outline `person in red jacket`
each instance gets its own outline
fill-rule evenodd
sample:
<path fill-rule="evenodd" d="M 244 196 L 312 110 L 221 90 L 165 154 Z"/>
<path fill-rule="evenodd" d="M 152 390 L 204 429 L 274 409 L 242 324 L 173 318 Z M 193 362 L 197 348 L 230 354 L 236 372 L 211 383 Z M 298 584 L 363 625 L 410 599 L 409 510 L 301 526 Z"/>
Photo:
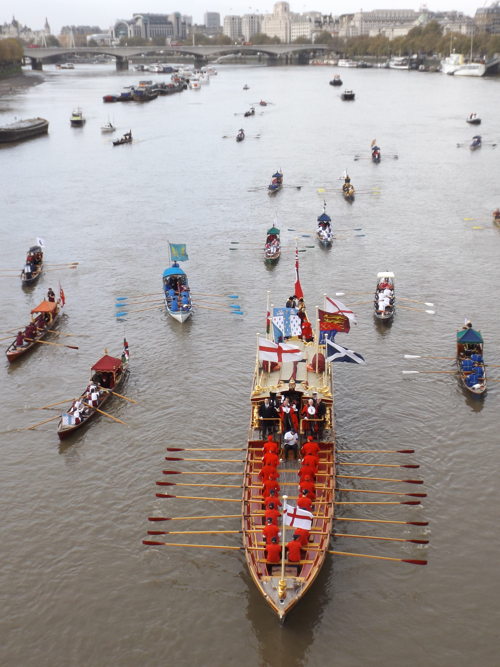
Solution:
<path fill-rule="evenodd" d="M 271 452 L 267 452 L 263 455 L 262 460 L 263 464 L 267 466 L 272 466 L 277 467 L 279 464 L 279 458 L 277 454 Z"/>
<path fill-rule="evenodd" d="M 266 524 L 263 529 L 263 536 L 265 544 L 270 544 L 273 538 L 279 539 L 280 533 L 278 526 L 272 522 L 271 517 Z"/>
<path fill-rule="evenodd" d="M 312 481 L 316 480 L 315 479 L 316 472 L 315 468 L 311 468 L 310 466 L 302 466 L 300 470 L 298 471 L 298 475 L 301 481 L 305 479 L 307 477 Z"/>
<path fill-rule="evenodd" d="M 273 436 L 272 435 L 268 435 L 268 439 L 264 443 L 263 448 L 263 452 L 264 454 L 270 452 L 278 455 L 279 453 L 279 447 L 278 443 L 273 440 Z"/>
<path fill-rule="evenodd" d="M 274 480 L 265 480 L 263 484 L 263 489 L 262 494 L 264 498 L 265 498 L 270 495 L 271 495 L 271 490 L 275 490 L 277 495 L 279 494 L 280 490 L 280 486 L 278 482 Z"/>
<path fill-rule="evenodd" d="M 316 497 L 315 490 L 315 486 L 313 480 L 307 479 L 308 475 L 299 483 L 299 490 L 301 495 L 305 489 L 310 499 L 314 502 Z"/>
<path fill-rule="evenodd" d="M 302 528 L 296 528 L 293 537 L 294 540 L 298 540 L 301 545 L 302 549 L 306 548 L 309 542 L 310 531 Z"/>
<path fill-rule="evenodd" d="M 304 456 L 308 454 L 312 454 L 314 456 L 319 456 L 320 447 L 317 442 L 315 442 L 312 435 L 308 435 L 306 443 L 302 446 L 302 455 Z"/>
<path fill-rule="evenodd" d="M 313 501 L 308 492 L 305 488 L 302 493 L 297 500 L 297 507 L 312 512 L 312 505 Z"/>
<path fill-rule="evenodd" d="M 275 508 L 279 509 L 280 508 L 282 504 L 279 498 L 274 490 L 271 491 L 271 494 L 264 498 L 264 504 L 267 508 L 268 503 L 274 503 Z"/>
<path fill-rule="evenodd" d="M 312 468 L 317 472 L 319 461 L 318 457 L 311 454 L 306 454 L 303 458 L 302 463 L 302 467 L 308 467 Z"/>
<path fill-rule="evenodd" d="M 272 503 L 271 503 L 265 511 L 264 515 L 266 523 L 271 519 L 272 523 L 276 525 L 278 525 L 278 521 L 281 516 L 281 514 L 275 507 L 271 507 Z"/>
<path fill-rule="evenodd" d="M 269 480 L 273 480 L 273 481 L 278 479 L 280 475 L 276 468 L 272 466 L 268 465 L 264 465 L 259 472 L 258 477 L 263 481 Z"/>
<path fill-rule="evenodd" d="M 299 540 L 295 538 L 286 545 L 288 554 L 288 558 L 289 562 L 298 563 L 301 559 L 301 544 Z"/>
<path fill-rule="evenodd" d="M 278 541 L 276 537 L 272 537 L 270 544 L 267 545 L 265 550 L 267 562 L 272 564 L 281 563 L 281 556 L 282 548 Z"/>

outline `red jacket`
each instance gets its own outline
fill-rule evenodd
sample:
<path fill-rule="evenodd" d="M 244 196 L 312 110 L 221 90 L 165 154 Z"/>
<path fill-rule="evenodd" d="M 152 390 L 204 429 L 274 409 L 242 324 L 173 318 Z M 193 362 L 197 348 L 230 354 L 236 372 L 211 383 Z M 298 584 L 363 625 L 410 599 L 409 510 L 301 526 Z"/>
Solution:
<path fill-rule="evenodd" d="M 312 511 L 312 501 L 311 497 L 302 495 L 297 499 L 297 507 L 308 511 Z"/>
<path fill-rule="evenodd" d="M 270 544 L 273 537 L 279 538 L 279 527 L 275 524 L 269 524 L 264 526 L 263 531 L 263 536 L 266 544 Z"/>
<path fill-rule="evenodd" d="M 263 452 L 264 454 L 270 452 L 276 454 L 280 453 L 279 452 L 279 446 L 276 442 L 271 440 L 270 442 L 269 440 L 264 443 L 263 448 Z"/>
<path fill-rule="evenodd" d="M 278 509 L 280 508 L 282 504 L 278 496 L 274 495 L 270 495 L 266 497 L 265 496 L 264 503 L 267 509 L 267 507 L 270 502 L 274 503 L 275 508 Z"/>
<path fill-rule="evenodd" d="M 265 466 L 272 466 L 277 467 L 279 464 L 279 458 L 277 454 L 270 452 L 266 452 L 262 458 L 262 461 Z"/>
<path fill-rule="evenodd" d="M 271 488 L 276 490 L 276 494 L 279 494 L 280 490 L 280 486 L 278 482 L 276 481 L 270 480 L 266 480 L 263 484 L 263 497 L 265 498 L 270 495 Z"/>
<path fill-rule="evenodd" d="M 272 542 L 266 546 L 266 558 L 269 563 L 281 563 L 281 556 L 282 548 L 281 544 Z"/>
<path fill-rule="evenodd" d="M 310 533 L 308 530 L 300 528 L 296 528 L 294 532 L 294 535 L 298 535 L 299 536 L 299 540 L 298 540 L 303 548 L 308 547 L 307 546 L 309 542 L 309 537 Z"/>
<path fill-rule="evenodd" d="M 298 475 L 301 481 L 302 480 L 308 476 L 311 478 L 311 481 L 314 480 L 316 473 L 316 469 L 309 466 L 304 466 L 304 464 L 298 472 Z"/>
<path fill-rule="evenodd" d="M 301 543 L 297 540 L 292 540 L 287 544 L 288 556 L 288 560 L 291 562 L 297 562 L 301 560 Z"/>
<path fill-rule="evenodd" d="M 303 445 L 302 450 L 302 454 L 305 455 L 309 455 L 318 456 L 319 454 L 320 448 L 317 442 L 313 441 L 308 441 Z"/>
<path fill-rule="evenodd" d="M 314 501 L 316 497 L 315 490 L 315 486 L 313 482 L 309 481 L 303 481 L 299 483 L 300 494 L 302 494 L 303 490 L 307 490 L 308 494 L 312 501 Z"/>
<path fill-rule="evenodd" d="M 273 522 L 273 524 L 277 526 L 278 524 L 278 520 L 281 516 L 281 513 L 276 509 L 269 509 L 265 510 L 265 520 L 267 524 L 267 519 L 271 518 Z"/>
<path fill-rule="evenodd" d="M 261 469 L 258 476 L 262 480 L 271 480 L 273 481 L 279 478 L 279 473 L 274 466 L 264 465 Z"/>

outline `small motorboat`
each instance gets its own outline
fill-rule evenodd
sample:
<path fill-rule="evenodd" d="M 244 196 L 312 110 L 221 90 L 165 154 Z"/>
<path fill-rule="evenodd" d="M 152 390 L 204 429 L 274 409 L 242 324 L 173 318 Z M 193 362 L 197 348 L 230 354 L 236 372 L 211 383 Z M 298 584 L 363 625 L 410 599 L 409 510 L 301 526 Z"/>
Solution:
<path fill-rule="evenodd" d="M 82 127 L 85 123 L 85 119 L 82 112 L 81 108 L 78 108 L 74 109 L 70 118 L 70 123 L 72 127 Z"/>
<path fill-rule="evenodd" d="M 260 106 L 267 106 L 268 104 L 269 103 L 264 100 L 260 100 L 259 103 Z"/>
<path fill-rule="evenodd" d="M 181 323 L 185 322 L 193 313 L 193 307 L 187 275 L 183 269 L 179 267 L 179 262 L 189 260 L 185 244 L 175 244 L 169 243 L 169 250 L 172 266 L 164 270 L 162 277 L 165 307 L 170 316 L 177 321 Z"/>
<path fill-rule="evenodd" d="M 271 182 L 268 186 L 268 195 L 272 195 L 278 192 L 282 188 L 283 184 L 283 174 L 281 169 L 273 174 Z"/>
<path fill-rule="evenodd" d="M 113 103 L 118 101 L 118 96 L 110 94 L 103 96 L 103 102 L 106 103 Z"/>
<path fill-rule="evenodd" d="M 116 146 L 124 144 L 132 143 L 133 140 L 131 130 L 129 132 L 124 134 L 121 138 L 113 141 L 113 146 Z"/>
<path fill-rule="evenodd" d="M 236 136 L 236 142 L 240 142 L 244 140 L 245 138 L 245 134 L 243 129 L 240 129 Z"/>
<path fill-rule="evenodd" d="M 354 101 L 355 99 L 355 93 L 351 90 L 344 90 L 344 91 L 341 95 L 341 99 L 344 101 Z"/>
<path fill-rule="evenodd" d="M 466 119 L 466 123 L 473 125 L 480 125 L 481 123 L 481 118 L 476 115 L 478 114 L 474 113 L 471 113 Z"/>
<path fill-rule="evenodd" d="M 374 297 L 374 314 L 377 319 L 387 321 L 393 318 L 395 309 L 395 285 L 394 280 L 395 276 L 393 272 L 379 272 L 377 275 L 377 284 Z"/>
<path fill-rule="evenodd" d="M 244 117 L 250 117 L 255 115 L 255 108 L 252 106 L 249 110 L 244 113 Z"/>
<path fill-rule="evenodd" d="M 475 135 L 472 139 L 472 141 L 469 147 L 471 151 L 473 151 L 481 147 L 482 143 L 482 140 L 480 135 Z"/>
<path fill-rule="evenodd" d="M 112 133 L 116 131 L 116 127 L 109 121 L 100 128 L 102 133 Z"/>
<path fill-rule="evenodd" d="M 335 75 L 333 79 L 328 83 L 333 86 L 338 86 L 342 85 L 343 82 L 339 75 Z"/>

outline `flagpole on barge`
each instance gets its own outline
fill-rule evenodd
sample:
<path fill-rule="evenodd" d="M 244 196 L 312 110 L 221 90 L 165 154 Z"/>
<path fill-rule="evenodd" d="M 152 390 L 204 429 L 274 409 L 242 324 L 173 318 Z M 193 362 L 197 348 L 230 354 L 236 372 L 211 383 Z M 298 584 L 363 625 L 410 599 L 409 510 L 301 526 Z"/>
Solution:
<path fill-rule="evenodd" d="M 281 567 L 281 577 L 278 584 L 278 595 L 280 600 L 283 600 L 286 594 L 287 585 L 285 575 L 285 545 L 286 523 L 285 525 L 286 508 L 288 496 L 283 494 L 283 505 L 282 528 L 282 544 Z"/>

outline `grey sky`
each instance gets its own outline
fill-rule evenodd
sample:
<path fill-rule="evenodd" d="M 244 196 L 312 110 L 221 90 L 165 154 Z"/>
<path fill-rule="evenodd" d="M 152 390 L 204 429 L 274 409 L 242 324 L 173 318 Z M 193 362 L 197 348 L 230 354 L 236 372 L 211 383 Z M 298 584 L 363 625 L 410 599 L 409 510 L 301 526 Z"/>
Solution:
<path fill-rule="evenodd" d="M 222 18 L 226 14 L 265 13 L 271 12 L 274 2 L 270 0 L 257 0 L 257 5 L 248 4 L 248 0 L 166 0 L 108 0 L 104 2 L 96 0 L 88 0 L 84 3 L 65 4 L 57 0 L 3 0 L 0 6 L 0 23 L 9 22 L 14 14 L 19 22 L 34 29 L 40 29 L 44 25 L 46 15 L 53 33 L 57 35 L 62 25 L 97 25 L 104 29 L 109 28 L 117 18 L 130 18 L 133 13 L 143 12 L 158 13 L 168 13 L 176 11 L 192 16 L 195 23 L 202 23 L 205 10 L 219 12 Z M 336 14 L 384 8 L 413 9 L 417 10 L 422 4 L 408 0 L 360 0 L 360 6 L 355 6 L 346 0 L 335 2 L 328 0 L 290 1 L 291 12 L 317 11 Z M 473 17 L 478 6 L 484 6 L 473 0 L 439 0 L 439 4 L 429 5 L 429 9 L 436 11 L 451 10 L 455 9 Z M 486 1 L 485 6 L 492 4 Z"/>

